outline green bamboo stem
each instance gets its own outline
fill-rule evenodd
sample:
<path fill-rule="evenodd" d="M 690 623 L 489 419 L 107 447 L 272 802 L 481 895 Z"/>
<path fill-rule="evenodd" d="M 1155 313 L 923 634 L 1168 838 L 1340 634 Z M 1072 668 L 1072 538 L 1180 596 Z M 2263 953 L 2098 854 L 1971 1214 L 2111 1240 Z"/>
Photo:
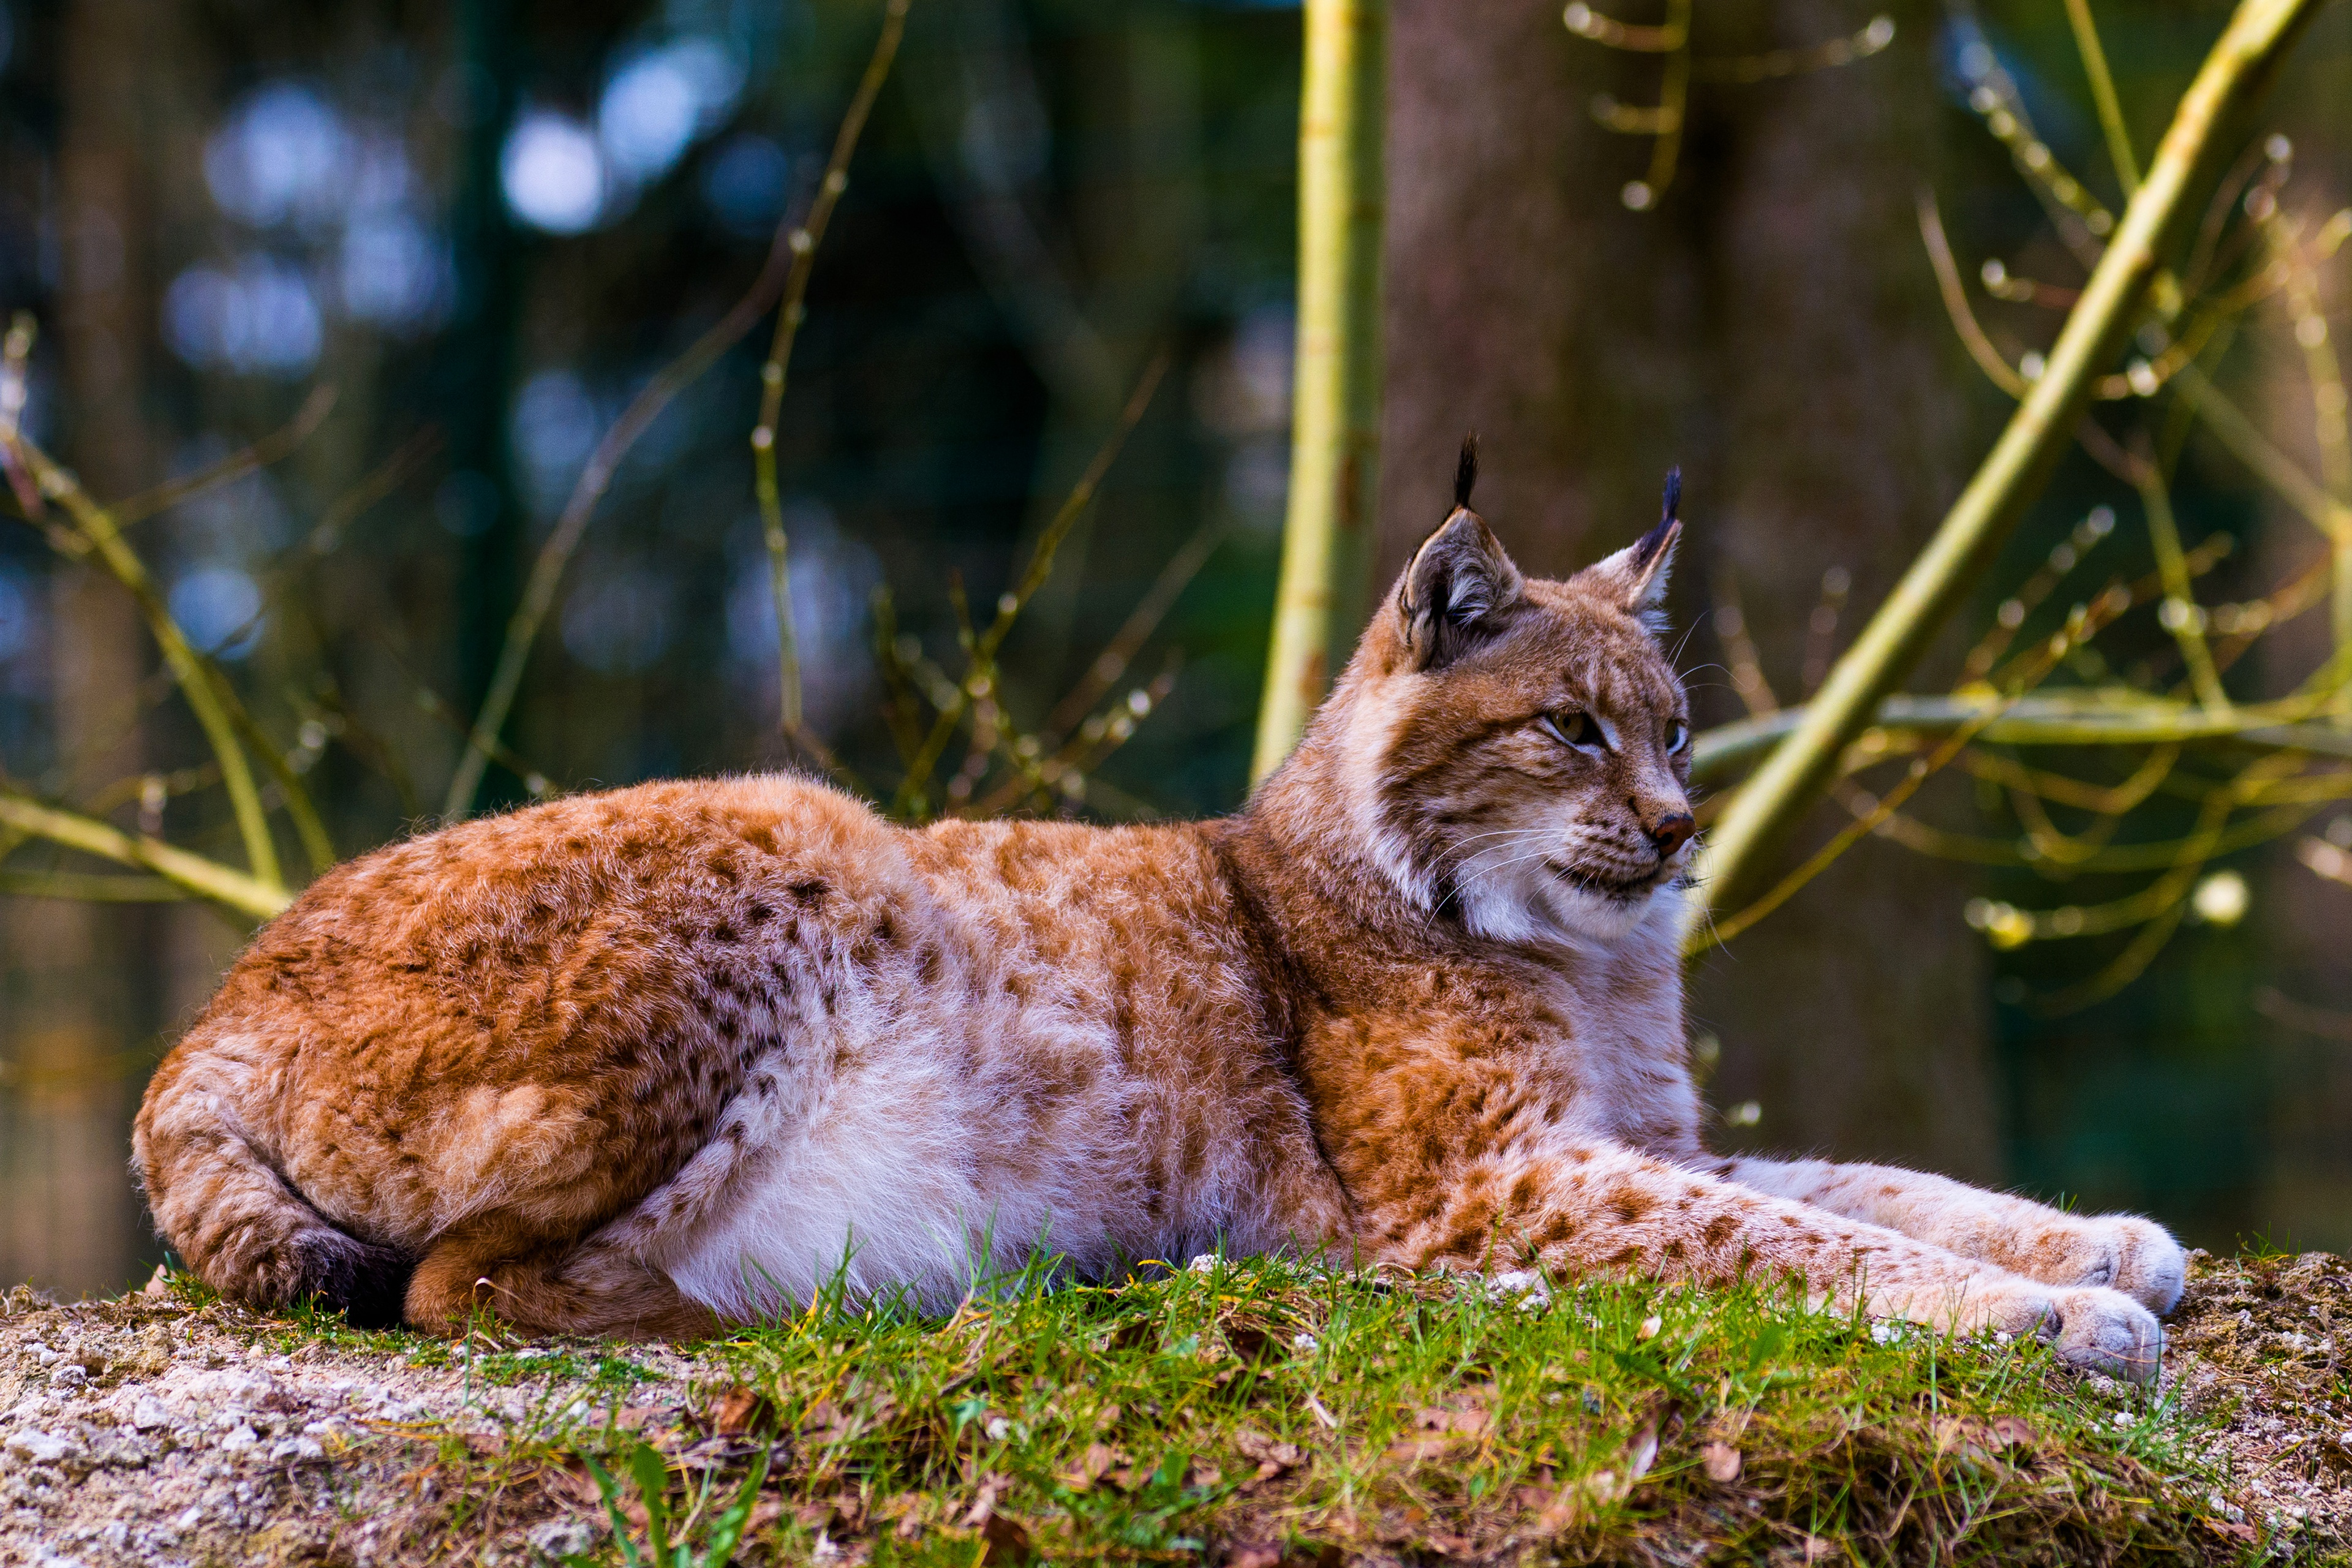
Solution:
<path fill-rule="evenodd" d="M 2183 98 L 2158 153 L 2035 381 L 1996 444 L 1929 542 L 1847 654 L 1837 664 L 1797 729 L 1729 805 L 1709 838 L 1699 885 L 1706 913 L 1737 911 L 1769 883 L 1772 859 L 1802 817 L 1833 783 L 1843 749 L 1871 723 L 1878 705 L 1909 674 L 1937 633 L 1972 592 L 2070 442 L 2094 393 L 2094 381 L 2125 345 L 2160 258 L 2190 212 L 2189 188 L 2224 127 L 2263 93 L 2280 58 L 2325 0 L 2243 0 Z"/>
<path fill-rule="evenodd" d="M 286 909 L 291 897 L 285 889 L 148 837 L 127 834 L 94 818 L 45 805 L 19 795 L 0 791 L 0 826 L 79 851 L 154 873 L 194 893 L 255 920 L 268 920 Z"/>
<path fill-rule="evenodd" d="M 82 538 L 139 604 L 168 668 L 215 752 L 252 877 L 258 885 L 283 894 L 282 870 L 248 759 L 208 662 L 193 648 L 156 590 L 142 559 L 122 538 L 110 513 L 89 498 L 75 479 L 19 433 L 12 437 L 9 445 L 36 479 L 44 495 L 62 504 Z"/>
<path fill-rule="evenodd" d="M 1252 764 L 1253 783 L 1270 773 L 1292 749 L 1361 629 L 1374 552 L 1381 363 L 1381 247 L 1385 211 L 1381 158 L 1387 0 L 1307 0 L 1299 148 L 1298 292 L 1290 483 L 1276 611 Z"/>

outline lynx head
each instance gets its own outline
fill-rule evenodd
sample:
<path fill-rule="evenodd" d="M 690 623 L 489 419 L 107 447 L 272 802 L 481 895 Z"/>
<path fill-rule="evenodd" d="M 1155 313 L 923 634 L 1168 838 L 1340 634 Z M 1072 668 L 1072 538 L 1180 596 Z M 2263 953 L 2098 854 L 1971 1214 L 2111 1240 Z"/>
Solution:
<path fill-rule="evenodd" d="M 1457 919 L 1475 934 L 1509 942 L 1615 941 L 1675 906 L 1696 828 L 1687 790 L 1691 758 L 1688 702 L 1658 638 L 1666 579 L 1678 536 L 1679 472 L 1668 478 L 1664 521 L 1635 542 L 1561 582 L 1524 577 L 1469 501 L 1475 476 L 1475 440 L 1465 441 L 1452 512 L 1417 551 L 1364 637 L 1348 672 L 1343 764 L 1356 831 L 1370 833 L 1375 861 L 1409 900 L 1437 917 Z"/>

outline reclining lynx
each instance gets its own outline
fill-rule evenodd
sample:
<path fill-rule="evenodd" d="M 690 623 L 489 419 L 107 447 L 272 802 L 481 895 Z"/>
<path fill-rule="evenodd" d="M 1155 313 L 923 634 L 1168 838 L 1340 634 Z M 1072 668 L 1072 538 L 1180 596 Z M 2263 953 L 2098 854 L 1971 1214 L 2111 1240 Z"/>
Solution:
<path fill-rule="evenodd" d="M 1794 1273 L 1821 1296 L 1937 1325 L 2040 1333 L 2075 1363 L 2147 1377 L 2184 1274 L 2180 1248 L 2144 1219 L 2077 1216 L 1906 1170 L 1709 1156 L 1687 1067 L 1677 948 L 1692 834 L 1687 703 L 1655 636 L 1677 521 L 1564 581 L 1525 579 L 1468 503 L 1474 468 L 1466 447 L 1453 510 L 1404 570 L 1297 751 L 1233 818 L 1160 827 L 948 821 L 908 831 L 824 785 L 782 775 L 646 784 L 472 822 L 376 852 L 326 875 L 260 933 L 148 1089 L 134 1144 L 162 1233 L 205 1282 L 259 1307 L 316 1295 L 360 1318 L 446 1330 L 478 1304 L 530 1331 L 687 1337 L 777 1309 L 845 1267 L 853 1289 L 906 1286 L 936 1301 L 1044 1244 L 1084 1273 L 1135 1258 L 1295 1247 L 1420 1267 L 1518 1264 L 1711 1281 Z"/>

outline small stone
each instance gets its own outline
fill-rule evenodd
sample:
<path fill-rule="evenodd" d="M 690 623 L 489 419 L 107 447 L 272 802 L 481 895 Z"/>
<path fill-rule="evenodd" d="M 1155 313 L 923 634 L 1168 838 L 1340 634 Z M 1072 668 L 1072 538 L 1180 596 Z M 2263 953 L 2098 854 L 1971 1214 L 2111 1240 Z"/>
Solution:
<path fill-rule="evenodd" d="M 260 1440 L 257 1434 L 250 1425 L 241 1424 L 234 1427 L 220 1439 L 220 1447 L 226 1452 L 239 1453 L 256 1447 Z"/>
<path fill-rule="evenodd" d="M 532 1528 L 525 1537 L 532 1550 L 550 1561 L 560 1561 L 586 1552 L 593 1543 L 597 1531 L 587 1519 L 572 1516 L 548 1521 Z"/>
<path fill-rule="evenodd" d="M 11 1434 L 5 1446 L 5 1450 L 34 1464 L 58 1465 L 78 1454 L 79 1447 L 68 1437 L 35 1429 Z"/>
<path fill-rule="evenodd" d="M 155 1430 L 167 1426 L 171 1420 L 170 1414 L 159 1398 L 152 1394 L 143 1393 L 134 1400 L 129 1421 L 133 1429 L 143 1432 Z"/>
<path fill-rule="evenodd" d="M 85 1368 L 78 1364 L 68 1363 L 58 1367 L 52 1374 L 50 1380 L 52 1387 L 69 1390 L 85 1386 L 89 1381 L 89 1373 Z"/>

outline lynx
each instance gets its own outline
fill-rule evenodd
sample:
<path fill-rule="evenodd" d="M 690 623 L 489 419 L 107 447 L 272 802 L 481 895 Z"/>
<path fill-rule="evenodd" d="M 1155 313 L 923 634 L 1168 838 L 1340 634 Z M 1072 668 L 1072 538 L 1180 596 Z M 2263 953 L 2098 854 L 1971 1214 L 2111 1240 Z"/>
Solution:
<path fill-rule="evenodd" d="M 333 869 L 259 933 L 152 1081 L 135 1127 L 135 1154 L 163 1236 L 204 1281 L 257 1308 L 316 1298 L 360 1321 L 446 1331 L 483 1309 L 528 1331 L 688 1338 L 776 1311 L 831 1280 L 942 1303 L 1043 1247 L 1083 1277 L 1139 1258 L 1278 1250 L 1425 1268 L 1538 1266 L 1569 1277 L 1639 1275 L 1704 1283 L 1795 1276 L 1816 1299 L 1944 1328 L 2039 1335 L 2072 1363 L 2145 1380 L 2184 1278 L 2181 1248 L 2148 1220 L 2075 1215 L 1906 1169 L 1710 1155 L 1686 1059 L 1679 952 L 1694 835 L 1687 701 L 1657 637 L 1678 517 L 1560 582 L 1524 577 L 1470 502 L 1475 466 L 1466 447 L 1451 512 L 1410 560 L 1297 751 L 1232 818 L 1168 826 L 951 820 L 908 830 L 824 785 L 788 774 L 658 784 L 573 797 L 434 832 Z"/>

